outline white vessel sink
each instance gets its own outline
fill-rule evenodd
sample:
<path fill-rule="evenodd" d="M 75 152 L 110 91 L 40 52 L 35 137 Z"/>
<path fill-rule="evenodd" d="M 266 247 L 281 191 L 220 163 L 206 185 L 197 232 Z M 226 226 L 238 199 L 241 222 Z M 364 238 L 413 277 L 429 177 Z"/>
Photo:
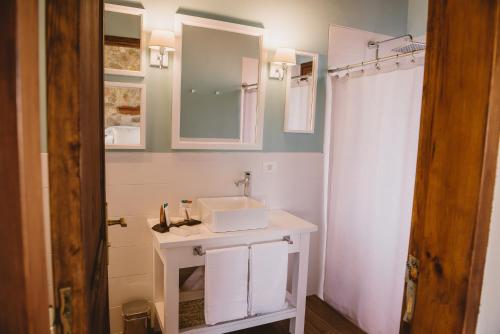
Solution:
<path fill-rule="evenodd" d="M 213 232 L 223 232 L 245 230 L 263 228 L 267 227 L 268 223 L 267 218 L 267 210 L 264 203 L 248 197 L 215 197 L 213 198 L 202 198 L 198 199 L 198 208 L 201 220 Z"/>

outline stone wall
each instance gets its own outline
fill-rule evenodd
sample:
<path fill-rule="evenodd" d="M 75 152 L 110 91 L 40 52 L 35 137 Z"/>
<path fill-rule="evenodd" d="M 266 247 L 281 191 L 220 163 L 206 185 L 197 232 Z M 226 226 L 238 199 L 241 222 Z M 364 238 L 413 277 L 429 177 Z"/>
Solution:
<path fill-rule="evenodd" d="M 125 87 L 109 86 L 109 85 L 105 87 L 104 95 L 105 115 L 105 127 L 121 125 L 132 126 L 140 126 L 141 118 L 141 89 L 134 87 Z"/>
<path fill-rule="evenodd" d="M 104 45 L 104 68 L 127 70 L 134 71 L 140 71 L 140 49 L 138 48 L 109 45 Z"/>

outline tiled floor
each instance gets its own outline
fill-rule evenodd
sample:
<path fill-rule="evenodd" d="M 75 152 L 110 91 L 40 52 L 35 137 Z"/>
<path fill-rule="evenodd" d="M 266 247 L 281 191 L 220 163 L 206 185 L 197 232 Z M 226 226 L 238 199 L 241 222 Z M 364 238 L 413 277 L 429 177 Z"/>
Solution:
<path fill-rule="evenodd" d="M 363 334 L 364 332 L 358 328 L 348 320 L 316 296 L 309 296 L 307 300 L 305 326 L 305 334 Z M 289 320 L 279 322 L 234 332 L 231 334 L 287 334 L 288 332 Z"/>

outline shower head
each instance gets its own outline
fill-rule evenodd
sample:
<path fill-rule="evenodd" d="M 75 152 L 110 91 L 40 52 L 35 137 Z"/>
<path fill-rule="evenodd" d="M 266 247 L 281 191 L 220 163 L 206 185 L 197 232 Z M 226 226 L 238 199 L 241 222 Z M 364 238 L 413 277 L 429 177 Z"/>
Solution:
<path fill-rule="evenodd" d="M 409 43 L 400 46 L 392 49 L 391 51 L 395 52 L 399 54 L 409 53 L 419 51 L 425 50 L 425 43 L 418 42 L 409 40 Z"/>

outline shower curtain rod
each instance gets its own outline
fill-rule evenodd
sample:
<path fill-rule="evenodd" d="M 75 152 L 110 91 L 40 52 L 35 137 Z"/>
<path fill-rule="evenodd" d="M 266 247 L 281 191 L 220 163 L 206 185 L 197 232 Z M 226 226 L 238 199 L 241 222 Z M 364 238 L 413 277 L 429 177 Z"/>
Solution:
<path fill-rule="evenodd" d="M 253 89 L 258 89 L 258 85 L 257 83 L 255 84 L 243 84 L 241 85 L 241 89 L 245 91 L 249 91 Z"/>
<path fill-rule="evenodd" d="M 349 65 L 328 70 L 328 73 L 331 74 L 338 72 L 351 70 L 352 69 L 372 64 L 377 64 L 381 62 L 387 61 L 404 57 L 411 56 L 418 54 L 422 52 L 425 52 L 425 48 L 424 50 L 421 50 L 404 53 L 378 58 L 368 61 Z"/>

